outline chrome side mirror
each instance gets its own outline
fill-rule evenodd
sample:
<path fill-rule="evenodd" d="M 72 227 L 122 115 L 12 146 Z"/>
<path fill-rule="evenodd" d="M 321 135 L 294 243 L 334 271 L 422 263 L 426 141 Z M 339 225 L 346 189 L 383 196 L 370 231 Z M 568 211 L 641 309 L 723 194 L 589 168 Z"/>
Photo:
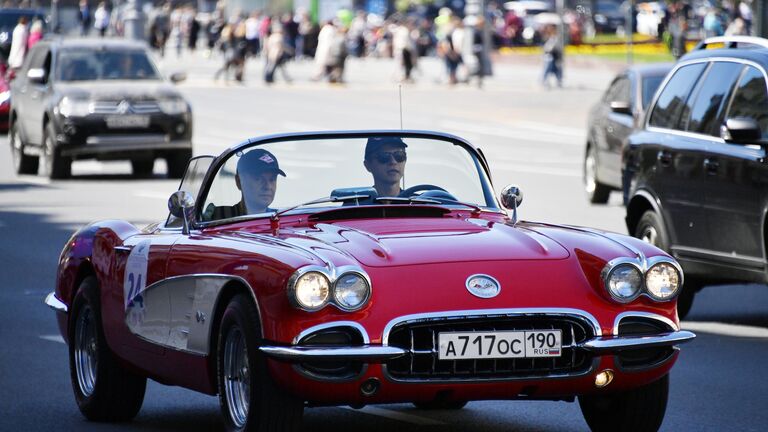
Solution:
<path fill-rule="evenodd" d="M 503 188 L 500 195 L 501 204 L 505 208 L 513 211 L 512 220 L 513 224 L 517 222 L 517 208 L 521 205 L 523 198 L 523 193 L 517 185 L 511 184 Z"/>
<path fill-rule="evenodd" d="M 721 137 L 727 142 L 731 143 L 748 144 L 761 142 L 762 136 L 762 132 L 759 123 L 755 119 L 747 117 L 737 117 L 733 118 L 728 118 L 725 123 L 721 127 Z"/>
<path fill-rule="evenodd" d="M 41 68 L 33 68 L 29 69 L 26 76 L 30 82 L 37 83 L 39 84 L 44 82 L 45 76 L 45 70 Z"/>
<path fill-rule="evenodd" d="M 630 103 L 625 101 L 611 101 L 610 104 L 610 108 L 613 113 L 621 114 L 632 115 L 632 108 Z"/>
<path fill-rule="evenodd" d="M 170 213 L 175 217 L 183 219 L 183 227 L 182 231 L 185 235 L 189 233 L 189 224 L 192 219 L 195 202 L 193 195 L 186 191 L 180 190 L 173 193 L 168 200 L 168 206 Z"/>

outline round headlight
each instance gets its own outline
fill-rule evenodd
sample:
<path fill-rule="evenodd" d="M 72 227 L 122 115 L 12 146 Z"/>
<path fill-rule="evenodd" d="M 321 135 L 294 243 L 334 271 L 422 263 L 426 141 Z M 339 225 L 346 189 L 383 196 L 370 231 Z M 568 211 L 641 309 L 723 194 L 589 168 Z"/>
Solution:
<path fill-rule="evenodd" d="M 646 289 L 649 295 L 656 300 L 668 300 L 676 295 L 681 285 L 680 275 L 677 269 L 671 263 L 662 262 L 651 267 L 646 273 L 645 279 Z"/>
<path fill-rule="evenodd" d="M 363 306 L 370 296 L 370 287 L 367 281 L 360 275 L 356 273 L 348 273 L 341 276 L 336 282 L 334 293 L 334 298 L 337 305 L 344 309 L 354 310 Z"/>
<path fill-rule="evenodd" d="M 330 288 L 330 284 L 326 276 L 321 273 L 312 271 L 304 274 L 297 279 L 294 285 L 294 295 L 297 305 L 308 310 L 318 310 L 327 304 L 329 298 Z"/>
<path fill-rule="evenodd" d="M 606 285 L 611 296 L 618 301 L 623 302 L 631 300 L 635 298 L 639 292 L 642 286 L 642 276 L 640 272 L 635 266 L 627 264 L 617 265 L 607 276 Z"/>

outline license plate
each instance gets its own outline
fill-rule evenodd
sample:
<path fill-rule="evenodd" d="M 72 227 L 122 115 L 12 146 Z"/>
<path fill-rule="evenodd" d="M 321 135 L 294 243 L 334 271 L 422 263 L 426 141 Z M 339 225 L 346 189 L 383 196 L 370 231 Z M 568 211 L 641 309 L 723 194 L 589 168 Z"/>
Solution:
<path fill-rule="evenodd" d="M 141 115 L 122 115 L 118 116 L 110 116 L 105 119 L 107 127 L 112 128 L 144 128 L 149 126 L 150 120 L 149 116 Z"/>
<path fill-rule="evenodd" d="M 464 332 L 439 333 L 438 338 L 439 360 L 484 359 L 519 358 L 560 357 L 562 343 L 561 330 L 534 330 L 530 331 Z"/>

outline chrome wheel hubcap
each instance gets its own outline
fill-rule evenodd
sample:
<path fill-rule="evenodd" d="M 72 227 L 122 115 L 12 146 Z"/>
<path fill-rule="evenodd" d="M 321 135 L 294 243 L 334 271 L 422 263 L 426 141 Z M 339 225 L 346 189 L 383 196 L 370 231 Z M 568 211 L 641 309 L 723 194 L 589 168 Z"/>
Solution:
<path fill-rule="evenodd" d="M 98 363 L 97 350 L 98 349 L 97 342 L 96 330 L 91 307 L 85 306 L 77 319 L 75 331 L 74 352 L 74 359 L 78 385 L 82 394 L 87 398 L 93 393 L 96 379 Z"/>
<path fill-rule="evenodd" d="M 244 336 L 238 327 L 232 327 L 227 333 L 224 346 L 224 353 L 223 366 L 225 395 L 230 417 L 234 425 L 239 428 L 244 426 L 248 415 L 250 391 L 250 374 L 247 351 Z"/>
<path fill-rule="evenodd" d="M 585 184 L 585 189 L 587 193 L 591 194 L 595 191 L 596 187 L 595 180 L 595 160 L 593 150 L 590 150 L 587 155 L 585 162 L 584 172 Z"/>

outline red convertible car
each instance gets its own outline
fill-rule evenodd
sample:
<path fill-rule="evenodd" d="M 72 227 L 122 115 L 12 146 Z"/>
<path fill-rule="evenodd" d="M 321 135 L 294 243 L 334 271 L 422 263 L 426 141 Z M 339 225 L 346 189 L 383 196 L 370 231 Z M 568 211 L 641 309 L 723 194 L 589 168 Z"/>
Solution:
<path fill-rule="evenodd" d="M 668 375 L 678 356 L 678 345 L 696 336 L 680 329 L 675 300 L 684 280 L 679 264 L 663 251 L 636 238 L 586 228 L 517 221 L 522 195 L 516 186 L 507 186 L 496 199 L 484 153 L 458 136 L 416 131 L 357 131 L 286 134 L 250 139 L 215 157 L 193 157 L 178 191 L 171 195 L 167 219 L 142 228 L 116 219 L 93 223 L 75 233 L 61 252 L 56 288 L 46 299 L 69 346 L 71 379 L 78 408 L 90 420 L 115 421 L 134 418 L 142 404 L 147 378 L 213 395 L 218 394 L 227 431 L 297 430 L 305 407 L 410 402 L 423 409 L 460 409 L 470 400 L 577 400 L 592 430 L 657 430 L 663 421 L 668 397 Z"/>

